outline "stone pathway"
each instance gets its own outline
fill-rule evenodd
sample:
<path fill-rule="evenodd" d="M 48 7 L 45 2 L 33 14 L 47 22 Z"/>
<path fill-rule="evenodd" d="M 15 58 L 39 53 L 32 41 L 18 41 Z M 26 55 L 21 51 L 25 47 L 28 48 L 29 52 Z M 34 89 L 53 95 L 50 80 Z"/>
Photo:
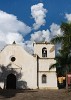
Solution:
<path fill-rule="evenodd" d="M 0 90 L 0 100 L 71 100 L 71 91 L 67 92 L 69 91 L 62 89 L 58 90 Z"/>

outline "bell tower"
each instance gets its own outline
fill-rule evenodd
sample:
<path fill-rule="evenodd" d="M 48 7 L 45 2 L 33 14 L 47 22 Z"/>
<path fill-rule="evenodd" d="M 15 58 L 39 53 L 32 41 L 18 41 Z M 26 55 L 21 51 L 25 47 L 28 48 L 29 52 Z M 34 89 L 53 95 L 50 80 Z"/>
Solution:
<path fill-rule="evenodd" d="M 52 44 L 45 42 L 41 43 L 34 43 L 34 54 L 37 54 L 39 58 L 55 58 L 55 46 Z"/>

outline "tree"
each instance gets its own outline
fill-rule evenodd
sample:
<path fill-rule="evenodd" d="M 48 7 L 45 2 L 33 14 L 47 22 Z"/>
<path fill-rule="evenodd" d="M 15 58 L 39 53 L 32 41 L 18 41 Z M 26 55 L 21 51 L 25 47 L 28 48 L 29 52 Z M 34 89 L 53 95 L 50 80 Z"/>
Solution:
<path fill-rule="evenodd" d="M 61 49 L 65 50 L 63 49 L 65 49 L 69 51 L 71 50 L 71 23 L 64 23 L 64 21 L 61 25 L 61 30 L 63 34 L 64 35 L 58 35 L 54 37 L 51 41 L 52 43 L 56 44 L 57 43 L 61 43 Z"/>
<path fill-rule="evenodd" d="M 67 23 L 63 22 L 61 25 L 61 30 L 63 34 L 64 35 L 58 35 L 54 37 L 51 41 L 51 43 L 58 44 L 56 43 L 61 43 L 61 50 L 59 50 L 59 54 L 56 58 L 56 62 L 57 60 L 56 64 L 53 65 L 49 68 L 51 69 L 53 67 L 57 67 L 55 68 L 59 69 L 59 65 L 60 67 L 60 69 L 64 69 L 68 72 L 71 71 L 70 69 L 71 61 L 71 23 Z M 68 69 L 69 69 L 69 70 L 68 71 Z M 57 70 L 57 71 L 58 71 L 58 70 Z"/>
<path fill-rule="evenodd" d="M 55 57 L 56 63 L 50 66 L 49 70 L 56 67 L 57 76 L 65 76 L 67 72 L 70 72 L 71 70 L 71 57 L 68 58 L 66 53 L 65 55 L 65 52 L 61 51 L 63 52 L 59 51 L 60 52 L 59 55 L 58 55 Z"/>

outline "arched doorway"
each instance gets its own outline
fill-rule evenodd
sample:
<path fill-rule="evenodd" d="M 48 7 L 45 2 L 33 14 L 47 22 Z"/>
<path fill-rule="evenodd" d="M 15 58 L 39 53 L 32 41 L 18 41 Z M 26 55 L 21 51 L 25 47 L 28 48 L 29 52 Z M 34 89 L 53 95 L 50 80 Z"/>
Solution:
<path fill-rule="evenodd" d="M 6 89 L 16 89 L 16 76 L 15 75 L 11 73 L 11 75 L 10 73 L 7 77 L 6 84 Z"/>

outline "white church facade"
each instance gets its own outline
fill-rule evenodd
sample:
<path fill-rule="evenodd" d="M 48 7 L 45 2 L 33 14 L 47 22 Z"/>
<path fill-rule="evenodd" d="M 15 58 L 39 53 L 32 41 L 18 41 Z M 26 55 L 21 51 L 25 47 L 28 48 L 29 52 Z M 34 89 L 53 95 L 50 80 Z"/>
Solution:
<path fill-rule="evenodd" d="M 50 65 L 54 64 L 56 61 L 54 60 L 55 56 L 55 46 L 53 44 L 45 43 L 34 43 L 34 54 L 32 55 L 25 51 L 22 46 L 21 46 L 17 44 L 11 44 L 6 46 L 0 53 L 0 87 L 3 89 L 38 89 L 36 88 L 41 89 L 55 89 L 59 88 L 57 86 L 57 81 L 56 68 L 54 68 L 50 70 L 49 69 Z"/>

